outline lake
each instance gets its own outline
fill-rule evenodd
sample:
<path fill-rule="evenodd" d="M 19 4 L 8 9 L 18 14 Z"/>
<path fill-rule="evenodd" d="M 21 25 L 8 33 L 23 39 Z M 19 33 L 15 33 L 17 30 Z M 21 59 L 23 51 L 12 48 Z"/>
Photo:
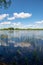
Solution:
<path fill-rule="evenodd" d="M 7 30 L 9 31 L 5 30 L 1 31 L 0 29 L 0 62 L 5 63 L 9 65 L 43 65 L 43 30 Z"/>

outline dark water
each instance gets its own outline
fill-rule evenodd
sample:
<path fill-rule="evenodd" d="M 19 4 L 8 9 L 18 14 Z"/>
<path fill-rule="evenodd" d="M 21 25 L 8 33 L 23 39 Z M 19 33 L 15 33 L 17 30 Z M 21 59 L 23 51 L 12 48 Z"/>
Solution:
<path fill-rule="evenodd" d="M 33 31 L 35 30 L 30 31 L 24 30 L 25 31 L 21 30 L 23 31 L 14 30 L 16 31 L 12 31 L 8 30 L 10 31 L 0 31 L 0 62 L 5 63 L 11 65 L 43 65 L 43 31 L 39 30 Z"/>

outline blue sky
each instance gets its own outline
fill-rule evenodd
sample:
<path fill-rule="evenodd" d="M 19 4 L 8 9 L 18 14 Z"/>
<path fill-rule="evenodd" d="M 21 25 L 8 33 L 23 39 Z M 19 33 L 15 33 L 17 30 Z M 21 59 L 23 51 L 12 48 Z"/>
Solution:
<path fill-rule="evenodd" d="M 1 8 L 0 9 L 0 28 L 8 27 L 12 27 L 16 28 L 14 27 L 23 28 L 43 28 L 43 0 L 12 0 L 11 6 L 7 9 Z"/>

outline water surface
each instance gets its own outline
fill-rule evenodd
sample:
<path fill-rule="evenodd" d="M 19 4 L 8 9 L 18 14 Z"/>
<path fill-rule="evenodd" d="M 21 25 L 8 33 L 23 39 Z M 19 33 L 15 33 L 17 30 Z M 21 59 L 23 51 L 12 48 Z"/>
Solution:
<path fill-rule="evenodd" d="M 12 31 L 8 30 L 9 31 L 6 30 L 4 31 L 0 31 L 0 62 L 11 63 L 15 63 L 16 61 L 17 65 L 32 65 L 33 63 L 33 65 L 38 63 L 38 65 L 43 65 L 43 31 L 41 30 L 35 30 L 37 31 L 33 30 L 23 30 L 25 31 L 21 30 L 13 30 L 15 31 L 11 30 Z M 26 64 L 25 62 L 26 60 Z"/>

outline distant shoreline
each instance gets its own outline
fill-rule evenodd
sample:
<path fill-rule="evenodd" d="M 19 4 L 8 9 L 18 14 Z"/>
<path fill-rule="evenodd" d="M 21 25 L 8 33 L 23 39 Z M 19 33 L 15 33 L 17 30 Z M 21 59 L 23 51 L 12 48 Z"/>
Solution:
<path fill-rule="evenodd" d="M 43 30 L 43 28 L 29 28 L 25 29 L 19 28 L 2 28 L 4 29 L 0 29 L 1 30 Z"/>

